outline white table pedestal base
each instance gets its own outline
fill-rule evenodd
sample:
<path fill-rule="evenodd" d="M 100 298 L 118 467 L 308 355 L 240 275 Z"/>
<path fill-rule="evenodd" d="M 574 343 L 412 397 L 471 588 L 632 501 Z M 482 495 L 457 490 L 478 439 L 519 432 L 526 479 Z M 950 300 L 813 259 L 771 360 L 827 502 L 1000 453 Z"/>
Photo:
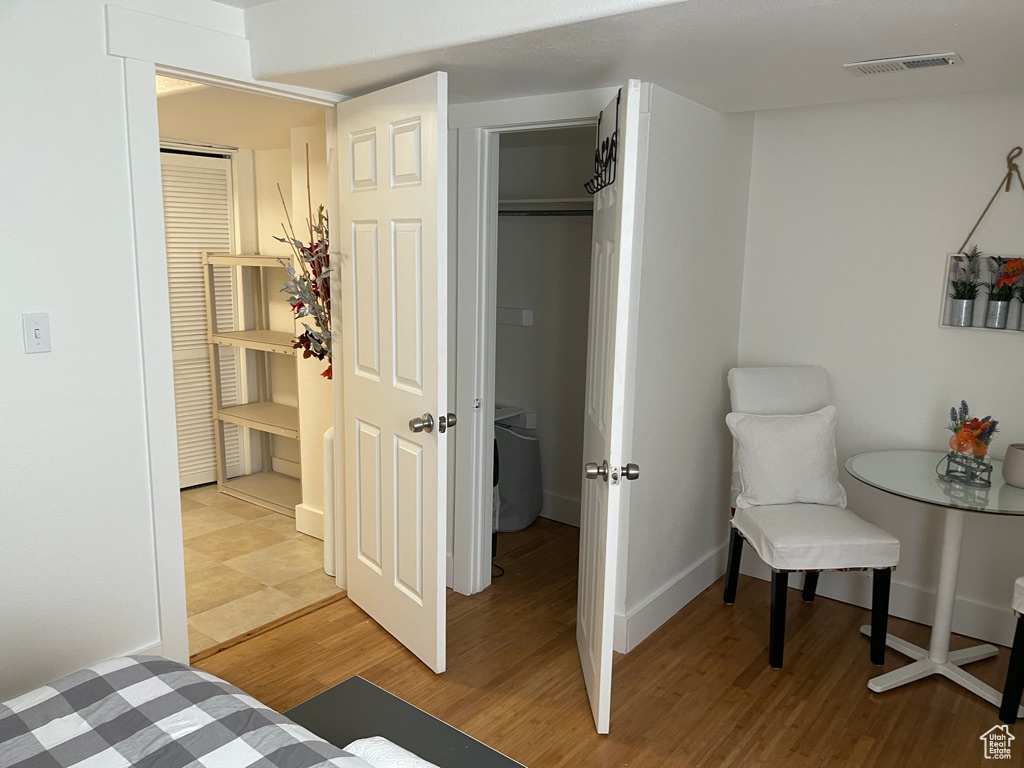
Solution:
<path fill-rule="evenodd" d="M 999 708 L 1003 694 L 962 669 L 962 665 L 999 655 L 994 645 L 985 644 L 950 652 L 949 645 L 958 571 L 966 511 L 947 507 L 934 621 L 928 650 L 890 634 L 886 635 L 886 646 L 914 660 L 908 665 L 870 680 L 867 687 L 874 692 L 882 693 L 933 675 L 941 675 Z M 870 637 L 871 631 L 870 625 L 861 626 L 861 632 Z M 1018 717 L 1024 717 L 1024 705 L 1018 711 Z"/>
<path fill-rule="evenodd" d="M 1001 705 L 1002 693 L 962 669 L 963 665 L 998 655 L 998 648 L 992 645 L 984 644 L 956 651 L 949 652 L 945 662 L 935 662 L 928 657 L 928 651 L 891 634 L 886 635 L 886 646 L 914 660 L 908 665 L 869 680 L 868 687 L 873 692 L 882 693 L 933 675 L 940 675 L 958 684 L 997 707 Z M 860 631 L 870 638 L 871 625 L 863 625 Z M 1024 706 L 1020 706 L 1017 717 L 1024 718 Z"/>

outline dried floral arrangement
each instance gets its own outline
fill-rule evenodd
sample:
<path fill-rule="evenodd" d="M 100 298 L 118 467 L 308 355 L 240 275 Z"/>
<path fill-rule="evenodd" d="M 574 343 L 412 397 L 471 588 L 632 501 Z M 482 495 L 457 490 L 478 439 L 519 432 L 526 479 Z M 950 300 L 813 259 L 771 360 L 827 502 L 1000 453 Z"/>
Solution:
<path fill-rule="evenodd" d="M 287 224 L 281 224 L 286 237 L 274 239 L 289 244 L 293 251 L 298 271 L 293 264 L 282 262 L 290 278 L 280 291 L 286 293 L 296 319 L 302 321 L 304 332 L 298 336 L 293 344 L 294 349 L 303 349 L 303 357 L 327 361 L 327 368 L 320 374 L 327 379 L 332 379 L 333 358 L 332 353 L 330 270 L 328 217 L 323 205 L 318 206 L 315 217 L 312 208 L 309 169 L 309 150 L 306 146 L 307 177 L 307 200 L 309 211 L 307 223 L 309 242 L 304 244 L 296 236 L 280 185 L 278 189 L 284 209 Z M 306 318 L 313 319 L 315 327 L 306 322 Z"/>

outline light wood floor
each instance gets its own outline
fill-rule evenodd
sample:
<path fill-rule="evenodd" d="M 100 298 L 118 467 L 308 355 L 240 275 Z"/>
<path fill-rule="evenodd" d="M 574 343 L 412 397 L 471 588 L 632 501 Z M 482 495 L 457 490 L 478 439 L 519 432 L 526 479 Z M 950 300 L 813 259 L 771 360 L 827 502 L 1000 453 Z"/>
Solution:
<path fill-rule="evenodd" d="M 181 500 L 190 654 L 195 654 L 339 593 L 333 578 L 323 572 L 323 542 L 296 531 L 295 519 L 219 492 L 216 485 L 203 485 L 181 491 Z"/>
<path fill-rule="evenodd" d="M 436 677 L 346 598 L 198 663 L 279 710 L 287 709 L 356 673 L 533 768 L 560 766 L 787 766 L 925 766 L 929 768 L 991 765 L 983 756 L 980 735 L 998 722 L 994 708 L 944 680 L 932 678 L 886 694 L 871 694 L 865 682 L 879 671 L 868 662 L 867 641 L 857 633 L 868 612 L 820 597 L 813 605 L 802 604 L 797 591 L 790 591 L 785 669 L 773 672 L 767 665 L 768 583 L 742 577 L 736 606 L 722 604 L 719 581 L 630 654 L 615 658 L 610 736 L 595 734 L 577 656 L 574 631 L 578 537 L 576 529 L 543 520 L 524 533 L 503 535 L 498 561 L 507 571 L 487 592 L 471 597 L 448 594 L 448 672 Z M 973 664 L 970 671 L 1000 689 L 1009 653 L 1004 650 L 999 658 Z M 893 618 L 889 630 L 925 646 L 929 628 Z M 1019 766 L 1024 752 L 1024 732 L 1017 725 L 1013 759 L 1000 764 Z M 885 671 L 908 662 L 890 650 Z M 971 643 L 954 637 L 954 649 Z"/>

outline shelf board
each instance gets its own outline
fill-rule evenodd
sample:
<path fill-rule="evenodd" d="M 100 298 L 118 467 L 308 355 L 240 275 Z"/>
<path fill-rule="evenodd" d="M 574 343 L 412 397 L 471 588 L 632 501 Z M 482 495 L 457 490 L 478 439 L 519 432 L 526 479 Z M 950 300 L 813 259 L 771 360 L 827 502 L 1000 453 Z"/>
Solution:
<path fill-rule="evenodd" d="M 219 345 L 231 346 L 246 349 L 251 349 L 283 354 L 296 354 L 293 346 L 294 336 L 288 332 L 267 330 L 243 330 L 217 333 L 211 335 L 212 342 Z"/>
<path fill-rule="evenodd" d="M 287 263 L 291 261 L 290 257 L 282 257 L 257 254 L 239 254 L 209 253 L 203 252 L 202 257 L 203 264 L 218 265 L 275 268 L 283 268 L 282 261 Z"/>
<path fill-rule="evenodd" d="M 517 211 L 538 210 L 555 211 L 578 210 L 593 210 L 593 198 L 588 196 L 577 198 L 555 198 L 499 199 L 498 206 L 499 211 Z"/>
<path fill-rule="evenodd" d="M 297 439 L 299 432 L 298 408 L 273 402 L 254 402 L 217 409 L 217 419 L 249 428 Z"/>
<path fill-rule="evenodd" d="M 298 479 L 272 471 L 267 471 L 243 475 L 226 480 L 220 487 L 221 492 L 226 494 L 291 517 L 295 517 L 295 507 L 302 502 L 301 483 Z"/>
<path fill-rule="evenodd" d="M 525 409 L 521 407 L 513 405 L 505 405 L 495 404 L 494 409 L 494 419 L 496 423 L 519 415 L 525 413 Z"/>

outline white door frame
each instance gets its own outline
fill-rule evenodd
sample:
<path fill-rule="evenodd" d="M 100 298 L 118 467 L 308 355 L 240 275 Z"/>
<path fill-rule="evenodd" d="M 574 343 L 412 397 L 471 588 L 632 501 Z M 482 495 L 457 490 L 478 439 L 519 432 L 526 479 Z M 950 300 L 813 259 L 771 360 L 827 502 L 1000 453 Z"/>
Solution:
<path fill-rule="evenodd" d="M 612 88 L 454 106 L 449 111 L 450 128 L 458 128 L 458 194 L 456 388 L 455 405 L 459 420 L 459 437 L 456 443 L 452 589 L 462 594 L 474 594 L 491 586 L 491 516 L 493 469 L 497 244 L 498 174 L 499 134 L 554 128 L 595 125 L 598 114 L 618 89 Z"/>
<path fill-rule="evenodd" d="M 155 82 L 157 73 L 212 85 L 312 103 L 329 107 L 346 98 L 341 95 L 252 80 L 247 39 L 114 6 L 107 6 L 108 54 L 123 59 L 134 259 L 138 296 L 146 440 L 154 535 L 155 572 L 158 607 L 159 641 L 146 648 L 178 661 L 189 661 L 181 515 L 178 478 L 169 302 L 159 149 L 159 134 Z M 337 468 L 341 458 L 336 456 L 335 488 L 342 488 Z M 332 157 L 330 124 L 328 155 Z M 327 110 L 329 122 L 334 110 Z"/>

